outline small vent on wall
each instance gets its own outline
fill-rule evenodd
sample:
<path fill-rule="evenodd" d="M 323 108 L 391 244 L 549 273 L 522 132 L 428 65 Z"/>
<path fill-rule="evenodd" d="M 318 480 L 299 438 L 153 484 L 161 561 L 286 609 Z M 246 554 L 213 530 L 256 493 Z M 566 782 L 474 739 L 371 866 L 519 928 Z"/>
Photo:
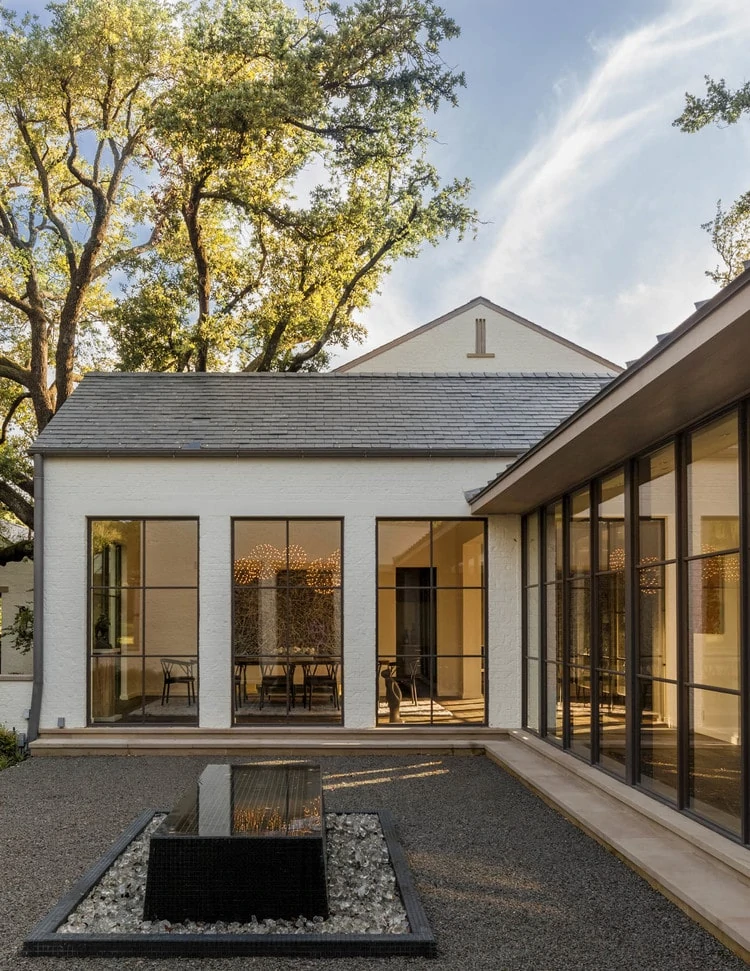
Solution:
<path fill-rule="evenodd" d="M 494 353 L 487 353 L 486 344 L 486 318 L 475 318 L 475 351 L 466 355 L 470 358 L 491 358 L 495 356 Z"/>
<path fill-rule="evenodd" d="M 486 319 L 482 318 L 477 318 L 475 321 L 475 353 L 480 354 L 486 354 Z"/>

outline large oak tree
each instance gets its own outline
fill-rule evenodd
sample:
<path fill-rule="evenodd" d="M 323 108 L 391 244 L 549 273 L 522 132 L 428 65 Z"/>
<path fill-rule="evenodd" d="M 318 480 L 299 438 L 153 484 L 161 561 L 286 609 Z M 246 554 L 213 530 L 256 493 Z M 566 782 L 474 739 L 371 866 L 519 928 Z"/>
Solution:
<path fill-rule="evenodd" d="M 446 66 L 440 50 L 458 28 L 431 0 L 361 0 L 349 6 L 311 0 L 302 15 L 279 0 L 212 0 L 179 8 L 149 0 L 67 0 L 51 5 L 46 23 L 5 13 L 0 39 L 0 255 L 0 504 L 29 526 L 34 522 L 29 469 L 22 447 L 26 437 L 43 428 L 72 391 L 77 375 L 93 366 L 151 370 L 316 369 L 326 364 L 326 350 L 362 336 L 357 318 L 397 258 L 415 256 L 423 244 L 474 229 L 476 216 L 466 203 L 469 185 L 461 179 L 444 185 L 426 156 L 433 134 L 425 118 L 444 103 L 453 104 L 464 77 Z"/>

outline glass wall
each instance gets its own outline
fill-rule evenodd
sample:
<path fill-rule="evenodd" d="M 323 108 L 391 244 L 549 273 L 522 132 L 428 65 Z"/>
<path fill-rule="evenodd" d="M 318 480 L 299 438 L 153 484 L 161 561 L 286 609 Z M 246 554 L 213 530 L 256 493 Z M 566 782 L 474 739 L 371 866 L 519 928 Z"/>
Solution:
<path fill-rule="evenodd" d="M 678 526 L 676 511 L 676 446 L 671 443 L 637 460 L 636 470 L 638 497 L 638 554 L 635 586 L 638 616 L 637 656 L 639 777 L 642 786 L 673 803 L 678 802 L 678 760 L 677 571 L 676 558 Z"/>
<path fill-rule="evenodd" d="M 233 520 L 233 708 L 235 724 L 258 723 L 339 724 L 342 720 L 342 520 L 289 519 Z"/>
<path fill-rule="evenodd" d="M 484 724 L 486 720 L 485 701 L 485 521 L 473 520 L 380 520 L 377 525 L 378 566 L 377 615 L 377 673 L 378 695 L 377 724 Z"/>
<path fill-rule="evenodd" d="M 750 740 L 743 741 L 743 677 L 748 678 L 748 632 L 742 604 L 749 584 L 741 576 L 750 525 L 743 520 L 743 510 L 750 502 L 750 447 L 746 433 L 748 401 L 662 444 L 525 518 L 526 563 L 536 542 L 545 550 L 542 575 L 536 583 L 527 566 L 524 581 L 526 611 L 523 661 L 526 674 L 525 726 L 610 772 L 748 843 L 750 835 L 750 800 L 743 793 L 743 756 Z M 531 676 L 536 655 L 545 658 L 546 680 L 540 684 Z M 536 585 L 545 590 L 542 599 L 533 595 Z"/>
<path fill-rule="evenodd" d="M 689 743 L 688 786 L 689 807 L 729 829 L 740 832 L 740 674 L 739 503 L 738 415 L 734 412 L 692 433 L 687 440 L 687 545 L 685 563 L 687 578 L 687 668 Z"/>
<path fill-rule="evenodd" d="M 89 723 L 117 725 L 139 723 L 198 724 L 198 520 L 154 519 L 90 520 L 89 528 Z"/>
<path fill-rule="evenodd" d="M 585 755 L 589 753 L 591 742 L 591 575 L 591 514 L 590 491 L 587 487 L 571 495 L 568 507 L 568 524 L 569 554 L 567 558 L 567 589 L 568 617 L 567 623 L 568 639 L 568 734 L 571 749 Z"/>

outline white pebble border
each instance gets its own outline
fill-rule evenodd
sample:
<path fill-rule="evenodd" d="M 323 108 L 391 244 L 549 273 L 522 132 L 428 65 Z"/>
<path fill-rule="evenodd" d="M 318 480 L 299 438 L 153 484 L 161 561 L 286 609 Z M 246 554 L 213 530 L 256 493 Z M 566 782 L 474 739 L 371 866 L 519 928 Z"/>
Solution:
<path fill-rule="evenodd" d="M 62 934 L 154 934 L 173 933 L 202 935 L 225 934 L 405 934 L 411 931 L 398 890 L 378 815 L 355 813 L 340 814 L 328 813 L 326 818 L 327 871 L 330 915 L 327 919 L 299 917 L 295 920 L 258 919 L 251 915 L 246 923 L 144 921 L 142 917 L 147 874 L 150 836 L 165 817 L 159 814 L 114 862 L 87 896 L 57 930 Z"/>

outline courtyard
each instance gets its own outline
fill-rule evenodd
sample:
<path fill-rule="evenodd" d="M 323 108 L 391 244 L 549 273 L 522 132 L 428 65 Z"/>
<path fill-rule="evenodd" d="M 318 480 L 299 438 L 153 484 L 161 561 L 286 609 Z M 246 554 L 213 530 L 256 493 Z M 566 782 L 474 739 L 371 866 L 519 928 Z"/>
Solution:
<path fill-rule="evenodd" d="M 328 811 L 389 809 L 395 818 L 421 900 L 438 941 L 438 959 L 339 959 L 334 964 L 343 971 L 364 971 L 381 963 L 391 969 L 427 967 L 440 971 L 511 971 L 571 969 L 738 969 L 746 966 L 637 875 L 485 757 L 430 754 L 393 757 L 320 757 Z M 0 969 L 19 971 L 71 968 L 76 959 L 20 958 L 17 952 L 26 934 L 139 813 L 148 807 L 169 808 L 209 762 L 222 759 L 145 757 L 35 758 L 0 774 L 0 820 L 3 844 L 0 895 Z M 300 959 L 131 959 L 87 961 L 97 969 L 217 969 L 235 967 L 274 969 L 321 968 L 329 962 Z"/>

